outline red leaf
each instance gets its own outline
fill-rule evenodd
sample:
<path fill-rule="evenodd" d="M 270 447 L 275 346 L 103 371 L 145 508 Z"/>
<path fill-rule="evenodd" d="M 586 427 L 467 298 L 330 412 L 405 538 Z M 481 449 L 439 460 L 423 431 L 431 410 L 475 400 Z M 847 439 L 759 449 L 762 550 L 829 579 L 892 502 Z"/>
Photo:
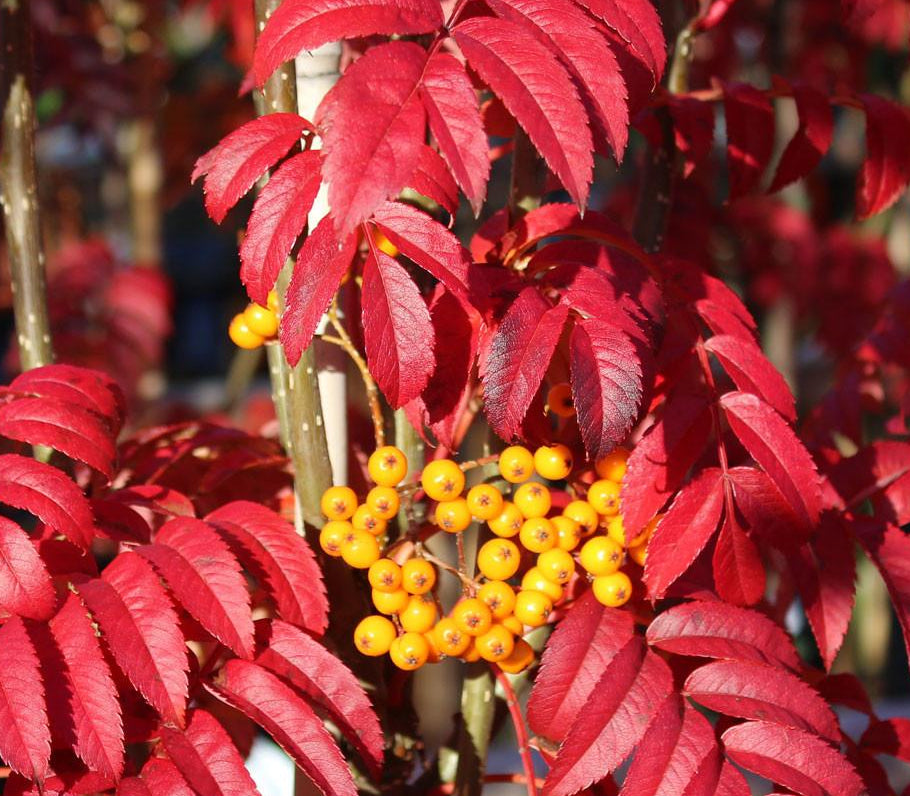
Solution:
<path fill-rule="evenodd" d="M 190 787 L 176 766 L 169 760 L 154 757 L 148 759 L 141 772 L 141 781 L 147 789 L 148 796 L 195 796 L 195 792 Z M 145 796 L 145 791 L 140 795 Z"/>
<path fill-rule="evenodd" d="M 214 689 L 216 694 L 254 720 L 287 752 L 321 791 L 328 796 L 356 796 L 357 792 L 347 765 L 334 741 L 324 727 L 321 720 L 304 701 L 274 675 L 255 664 L 232 658 L 220 671 Z"/>
<path fill-rule="evenodd" d="M 458 187 L 449 171 L 447 165 L 436 150 L 425 144 L 421 150 L 420 159 L 417 167 L 407 182 L 409 188 L 431 199 L 442 207 L 452 216 L 456 213 L 459 203 Z"/>
<path fill-rule="evenodd" d="M 824 699 L 830 704 L 844 706 L 874 718 L 874 711 L 870 699 L 862 682 L 855 675 L 845 672 L 837 674 L 829 674 L 819 681 L 815 686 Z"/>
<path fill-rule="evenodd" d="M 631 452 L 622 487 L 622 503 L 623 525 L 630 538 L 637 536 L 651 519 L 664 505 L 668 497 L 678 489 L 690 469 L 701 454 L 708 440 L 712 424 L 710 407 L 705 396 L 671 392 L 658 418 Z"/>
<path fill-rule="evenodd" d="M 687 679 L 684 688 L 685 694 L 709 709 L 730 716 L 749 719 L 760 719 L 818 734 L 836 744 L 840 741 L 840 732 L 836 717 L 824 699 L 799 677 L 783 669 L 758 663 L 741 661 L 715 661 L 695 670 Z"/>
<path fill-rule="evenodd" d="M 815 735 L 798 729 L 783 727 L 769 722 L 755 721 L 735 726 L 727 730 L 722 737 L 727 756 L 731 761 L 772 781 L 779 783 L 804 796 L 859 796 L 865 792 L 863 783 L 851 765 L 837 750 Z"/>
<path fill-rule="evenodd" d="M 705 161 L 709 156 L 713 145 L 715 121 L 714 110 L 711 104 L 685 97 L 672 96 L 668 108 L 674 124 L 674 135 L 676 146 L 684 158 L 684 176 L 689 177 L 696 167 Z"/>
<path fill-rule="evenodd" d="M 725 518 L 719 534 L 713 556 L 713 565 L 714 579 L 718 595 L 725 601 L 737 605 L 753 605 L 761 599 L 765 591 L 765 573 L 760 554 L 754 541 L 744 532 L 735 518 L 728 514 Z"/>
<path fill-rule="evenodd" d="M 396 409 L 419 395 L 426 385 L 434 368 L 434 334 L 429 311 L 418 289 L 403 266 L 383 252 L 374 249 L 364 265 L 362 296 L 364 340 L 369 368 L 390 405 Z"/>
<path fill-rule="evenodd" d="M 407 257 L 441 282 L 450 290 L 461 298 L 467 296 L 469 285 L 470 256 L 453 233 L 439 222 L 417 209 L 399 202 L 387 202 L 379 208 L 372 219 L 387 238 Z"/>
<path fill-rule="evenodd" d="M 245 501 L 234 501 L 209 514 L 205 520 L 213 525 L 229 543 L 237 556 L 267 590 L 274 601 L 280 616 L 289 622 L 319 635 L 323 633 L 327 625 L 328 606 L 321 571 L 311 550 L 304 539 L 297 534 L 291 525 L 263 506 Z"/>
<path fill-rule="evenodd" d="M 730 187 L 730 200 L 740 197 L 755 189 L 772 155 L 775 135 L 774 110 L 765 93 L 749 85 L 742 84 L 724 86 L 724 103 L 727 137 L 727 153 Z"/>
<path fill-rule="evenodd" d="M 572 392 L 577 412 L 577 419 L 586 451 L 592 459 L 603 457 L 615 448 L 627 435 L 638 414 L 643 390 L 640 360 L 633 342 L 623 333 L 609 323 L 596 318 L 576 320 L 570 338 L 570 369 Z"/>
<path fill-rule="evenodd" d="M 196 791 L 214 796 L 246 796 L 259 793 L 229 735 L 213 716 L 200 708 L 191 712 L 185 730 L 181 731 L 164 726 L 161 730 L 161 738 L 168 756 L 188 782 Z"/>
<path fill-rule="evenodd" d="M 177 516 L 188 517 L 195 517 L 195 508 L 193 502 L 181 492 L 155 484 L 137 484 L 108 492 L 106 496 L 107 500 L 128 506 L 143 509 L 168 518 Z"/>
<path fill-rule="evenodd" d="M 721 772 L 717 787 L 714 796 L 751 796 L 751 788 L 742 773 L 727 761 L 725 760 L 722 765 Z"/>
<path fill-rule="evenodd" d="M 668 666 L 660 657 L 648 650 L 643 651 L 640 639 L 635 636 L 611 661 L 595 687 L 598 698 L 589 704 L 573 723 L 545 780 L 543 796 L 568 796 L 601 779 L 614 770 L 629 754 L 644 735 L 655 713 L 672 690 L 672 675 Z"/>
<path fill-rule="evenodd" d="M 674 693 L 665 701 L 640 745 L 620 791 L 620 796 L 714 796 L 719 777 L 721 760 L 713 728 L 706 718 L 688 703 L 680 704 L 679 696 Z"/>
<path fill-rule="evenodd" d="M 317 151 L 304 151 L 285 161 L 269 178 L 268 182 L 258 195 L 247 225 L 247 233 L 240 248 L 241 267 L 240 276 L 252 301 L 266 306 L 268 293 L 273 287 L 294 245 L 307 223 L 307 217 L 321 184 L 320 157 Z"/>
<path fill-rule="evenodd" d="M 513 302 L 495 332 L 484 365 L 483 383 L 486 413 L 491 425 L 498 435 L 508 441 L 516 435 L 548 368 L 568 316 L 568 307 L 563 304 L 552 305 L 544 298 L 536 287 L 526 287 Z"/>
<path fill-rule="evenodd" d="M 253 627 L 249 592 L 239 564 L 219 535 L 203 521 L 190 518 L 177 518 L 166 523 L 155 536 L 154 544 L 137 547 L 137 552 L 154 564 L 180 605 L 210 633 L 239 656 L 250 659 L 254 656 Z"/>
<path fill-rule="evenodd" d="M 807 518 L 792 507 L 766 472 L 754 467 L 732 467 L 728 472 L 734 491 L 736 506 L 745 521 L 746 530 L 780 549 L 790 552 L 809 539 L 812 529 Z"/>
<path fill-rule="evenodd" d="M 54 611 L 56 604 L 56 595 L 50 576 L 44 563 L 25 531 L 15 522 L 0 516 L 0 608 L 13 614 L 37 620 L 47 619 Z"/>
<path fill-rule="evenodd" d="M 859 175 L 856 198 L 856 216 L 861 221 L 888 208 L 900 196 L 910 179 L 910 164 L 904 144 L 910 135 L 910 120 L 905 109 L 894 103 L 875 95 L 868 94 L 861 96 L 866 114 L 866 157 Z"/>
<path fill-rule="evenodd" d="M 557 742 L 564 740 L 573 722 L 588 702 L 602 673 L 622 648 L 631 640 L 634 631 L 632 616 L 628 612 L 602 606 L 589 590 L 584 593 L 559 623 L 547 642 L 528 705 L 527 712 L 528 723 L 535 733 Z"/>
<path fill-rule="evenodd" d="M 820 481 L 811 457 L 792 429 L 774 410 L 755 395 L 739 392 L 732 392 L 721 396 L 720 403 L 724 410 L 730 427 L 756 462 L 766 471 L 795 510 L 806 517 L 811 525 L 815 525 L 819 517 L 820 501 Z"/>
<path fill-rule="evenodd" d="M 135 553 L 121 553 L 104 570 L 100 578 L 79 585 L 78 591 L 97 622 L 114 659 L 133 685 L 166 721 L 183 726 L 188 687 L 187 680 L 188 658 L 177 615 L 149 563 Z"/>
<path fill-rule="evenodd" d="M 373 35 L 412 34 L 429 33 L 442 26 L 444 22 L 440 5 L 432 0 L 316 0 L 284 0 L 270 17 L 257 43 L 253 66 L 256 84 L 261 87 L 277 67 L 306 50 L 313 50 L 324 44 L 338 40 Z"/>
<path fill-rule="evenodd" d="M 113 465 L 116 454 L 112 432 L 105 421 L 98 415 L 77 405 L 30 397 L 18 399 L 0 406 L 0 434 L 15 440 L 35 445 L 46 445 L 77 461 L 82 462 L 109 478 L 113 475 Z"/>
<path fill-rule="evenodd" d="M 841 459 L 828 474 L 848 508 L 856 506 L 866 499 L 871 501 L 877 517 L 901 526 L 910 522 L 910 444 L 896 440 L 877 440 L 861 450 L 852 457 Z"/>
<path fill-rule="evenodd" d="M 455 179 L 474 209 L 475 215 L 479 214 L 485 196 L 490 167 L 488 140 L 483 127 L 476 92 L 462 64 L 448 53 L 436 52 L 429 58 L 419 90 L 427 115 L 430 130 L 439 147 L 442 156 L 450 168 Z"/>
<path fill-rule="evenodd" d="M 399 193 L 417 168 L 424 143 L 425 113 L 417 92 L 427 60 L 427 52 L 413 42 L 395 41 L 374 47 L 351 65 L 320 106 L 317 120 L 323 136 L 323 177 L 329 184 L 328 196 L 336 228 L 343 236 L 365 220 L 387 199 Z"/>
<path fill-rule="evenodd" d="M 625 42 L 629 44 L 631 48 L 647 66 L 653 75 L 655 85 L 661 79 L 666 61 L 666 46 L 659 16 L 652 3 L 635 0 L 590 0 L 583 2 L 579 1 L 579 5 L 601 20 Z"/>
<path fill-rule="evenodd" d="M 860 738 L 860 746 L 865 750 L 870 751 L 875 754 L 886 754 L 900 759 L 906 762 L 910 762 L 910 719 L 901 717 L 872 722 Z"/>
<path fill-rule="evenodd" d="M 799 85 L 791 87 L 799 119 L 799 127 L 787 146 L 780 160 L 773 180 L 768 190 L 774 192 L 810 173 L 818 164 L 830 147 L 833 135 L 834 122 L 831 106 L 827 97 L 809 86 Z"/>
<path fill-rule="evenodd" d="M 822 516 L 820 525 L 813 538 L 787 557 L 814 636 L 826 668 L 830 669 L 841 646 L 852 616 L 854 600 L 856 569 L 854 538 L 839 515 L 826 512 Z"/>
<path fill-rule="evenodd" d="M 220 223 L 239 199 L 247 193 L 256 181 L 297 143 L 305 131 L 313 129 L 311 123 L 294 113 L 273 113 L 251 120 L 231 133 L 197 161 L 192 176 L 193 183 L 205 173 L 204 189 L 206 209 L 216 223 Z"/>
<path fill-rule="evenodd" d="M 660 598 L 673 583 L 688 569 L 715 534 L 724 506 L 724 477 L 720 468 L 709 468 L 700 473 L 682 489 L 659 522 L 648 544 L 648 553 L 645 566 L 644 580 L 652 598 Z"/>
<path fill-rule="evenodd" d="M 95 633 L 88 611 L 76 595 L 70 593 L 63 606 L 48 625 L 65 666 L 64 671 L 56 673 L 55 679 L 63 679 L 67 699 L 64 708 L 71 723 L 72 743 L 75 752 L 89 767 L 115 779 L 119 778 L 123 770 L 124 740 L 120 705 L 115 684 Z"/>
<path fill-rule="evenodd" d="M 910 536 L 894 525 L 867 520 L 858 520 L 853 527 L 858 540 L 866 553 L 877 567 L 887 587 L 896 614 L 902 629 L 906 648 L 910 655 Z"/>
<path fill-rule="evenodd" d="M 381 774 L 384 755 L 384 740 L 380 724 L 368 695 L 364 691 L 355 675 L 334 655 L 307 634 L 280 620 L 272 620 L 266 646 L 255 662 L 285 679 L 326 710 L 345 737 L 356 749 L 378 780 Z"/>
<path fill-rule="evenodd" d="M 681 655 L 764 662 L 776 666 L 783 665 L 795 670 L 800 667 L 800 661 L 792 642 L 783 630 L 770 619 L 757 611 L 736 607 L 720 602 L 693 601 L 676 606 L 662 613 L 652 622 L 647 631 L 648 643 L 661 649 Z"/>
<path fill-rule="evenodd" d="M 476 17 L 460 23 L 453 31 L 453 36 L 466 56 L 470 65 L 501 100 L 515 118 L 579 207 L 586 205 L 593 170 L 592 142 L 585 109 L 566 71 L 553 54 L 523 27 L 500 19 Z"/>
<path fill-rule="evenodd" d="M 780 372 L 774 367 L 751 337 L 746 338 L 724 334 L 711 337 L 705 344 L 705 348 L 715 355 L 740 391 L 757 395 L 779 412 L 787 421 L 794 422 L 796 418 L 794 399 L 789 387 Z"/>
<path fill-rule="evenodd" d="M 628 137 L 628 123 L 627 92 L 617 61 L 606 41 L 596 30 L 592 21 L 582 11 L 572 4 L 555 0 L 491 0 L 490 7 L 501 18 L 517 24 L 530 32 L 560 58 L 574 79 L 582 100 L 588 108 L 592 126 L 596 124 L 602 138 L 609 142 L 617 160 L 621 162 Z"/>
<path fill-rule="evenodd" d="M 29 779 L 42 779 L 48 774 L 51 749 L 51 738 L 45 703 L 45 693 L 37 654 L 21 618 L 13 616 L 7 619 L 0 628 L 0 757 L 14 771 Z"/>
<path fill-rule="evenodd" d="M 341 242 L 336 233 L 331 219 L 325 217 L 305 240 L 297 259 L 286 297 L 286 305 L 281 321 L 280 338 L 289 361 L 293 366 L 298 362 L 304 350 L 308 347 L 317 328 L 350 265 L 356 249 L 356 236 L 350 235 Z"/>

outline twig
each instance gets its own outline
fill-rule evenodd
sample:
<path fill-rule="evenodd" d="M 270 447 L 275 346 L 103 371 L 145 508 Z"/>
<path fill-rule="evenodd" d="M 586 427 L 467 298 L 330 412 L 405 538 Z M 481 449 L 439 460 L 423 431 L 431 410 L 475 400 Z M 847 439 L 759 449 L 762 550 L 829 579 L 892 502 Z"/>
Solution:
<path fill-rule="evenodd" d="M 462 583 L 463 592 L 469 596 L 473 596 L 476 590 L 477 583 L 462 570 L 452 566 L 423 548 L 419 554 L 422 557 L 439 568 L 457 577 Z M 462 534 L 458 534 L 459 540 Z"/>
<path fill-rule="evenodd" d="M 514 728 L 518 745 L 518 749 L 524 771 L 524 778 L 528 796 L 537 796 L 537 780 L 535 775 L 528 734 L 520 705 L 508 677 L 497 665 L 491 663 L 491 668 L 504 694 Z"/>

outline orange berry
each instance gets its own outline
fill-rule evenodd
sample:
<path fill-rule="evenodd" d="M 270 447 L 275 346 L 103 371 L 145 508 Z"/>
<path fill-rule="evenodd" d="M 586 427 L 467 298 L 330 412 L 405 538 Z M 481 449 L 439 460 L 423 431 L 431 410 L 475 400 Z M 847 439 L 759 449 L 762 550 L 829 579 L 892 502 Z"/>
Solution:
<path fill-rule="evenodd" d="M 597 576 L 605 575 L 615 572 L 620 568 L 623 558 L 623 549 L 610 536 L 596 536 L 584 542 L 579 555 L 579 562 L 590 575 Z"/>
<path fill-rule="evenodd" d="M 563 595 L 563 590 L 561 586 L 548 578 L 544 574 L 539 568 L 535 566 L 529 569 L 522 578 L 521 585 L 521 589 L 539 592 L 543 593 L 554 602 L 560 599 Z"/>
<path fill-rule="evenodd" d="M 625 532 L 623 522 L 622 515 L 617 515 L 610 518 L 607 523 L 607 535 L 621 546 L 625 547 L 626 543 Z"/>
<path fill-rule="evenodd" d="M 525 518 L 543 517 L 549 512 L 551 505 L 551 496 L 548 487 L 536 482 L 527 482 L 518 487 L 513 496 L 513 501 Z"/>
<path fill-rule="evenodd" d="M 620 484 L 606 479 L 601 479 L 590 485 L 586 496 L 587 500 L 599 514 L 606 516 L 614 516 L 618 514 L 620 505 Z"/>
<path fill-rule="evenodd" d="M 406 606 L 398 614 L 399 620 L 403 629 L 409 632 L 424 633 L 430 630 L 437 621 L 437 611 L 435 601 L 430 593 L 421 595 L 414 595 L 410 597 Z"/>
<path fill-rule="evenodd" d="M 373 229 L 373 238 L 378 249 L 390 257 L 394 258 L 398 256 L 399 252 L 398 248 L 380 231 L 377 229 Z"/>
<path fill-rule="evenodd" d="M 433 634 L 440 652 L 447 655 L 456 657 L 462 655 L 467 649 L 471 643 L 472 637 L 459 628 L 453 619 L 449 617 L 445 617 L 436 624 L 433 630 Z"/>
<path fill-rule="evenodd" d="M 321 549 L 330 556 L 336 557 L 340 557 L 343 542 L 353 531 L 353 527 L 350 522 L 342 520 L 333 520 L 326 523 L 320 531 L 319 541 Z"/>
<path fill-rule="evenodd" d="M 479 656 L 483 659 L 490 662 L 498 662 L 508 657 L 514 649 L 515 643 L 514 635 L 505 627 L 501 624 L 493 624 L 488 631 L 475 639 L 475 643 Z"/>
<path fill-rule="evenodd" d="M 645 543 L 650 539 L 664 515 L 665 514 L 661 513 L 652 518 L 645 527 L 642 532 L 629 541 L 629 547 L 638 546 Z"/>
<path fill-rule="evenodd" d="M 375 450 L 370 456 L 368 462 L 368 471 L 370 476 L 377 485 L 388 487 L 395 487 L 406 477 L 408 469 L 408 463 L 405 454 L 395 446 L 384 446 Z"/>
<path fill-rule="evenodd" d="M 571 578 L 575 570 L 575 562 L 572 556 L 566 551 L 556 548 L 541 553 L 537 559 L 536 566 L 546 579 L 562 586 L 566 584 Z"/>
<path fill-rule="evenodd" d="M 501 624 L 512 632 L 515 636 L 521 636 L 524 630 L 524 625 L 513 615 L 509 615 L 499 620 Z"/>
<path fill-rule="evenodd" d="M 349 486 L 332 486 L 323 493 L 320 503 L 322 513 L 330 520 L 346 520 L 353 516 L 358 504 L 356 494 Z"/>
<path fill-rule="evenodd" d="M 539 627 L 544 624 L 552 611 L 553 603 L 546 594 L 537 591 L 524 589 L 517 594 L 514 614 L 521 622 L 531 627 Z"/>
<path fill-rule="evenodd" d="M 374 515 L 366 505 L 360 505 L 355 511 L 351 519 L 351 523 L 355 529 L 364 530 L 375 536 L 380 536 L 385 533 L 387 525 L 387 521 Z"/>
<path fill-rule="evenodd" d="M 622 481 L 626 471 L 629 455 L 629 451 L 622 447 L 618 447 L 605 457 L 596 461 L 595 466 L 595 471 L 600 478 L 610 480 L 618 483 Z"/>
<path fill-rule="evenodd" d="M 350 566 L 357 569 L 367 569 L 380 558 L 380 549 L 376 538 L 366 531 L 355 530 L 346 538 L 341 547 L 342 559 Z"/>
<path fill-rule="evenodd" d="M 523 671 L 531 665 L 536 657 L 533 649 L 528 642 L 520 638 L 515 640 L 513 651 L 508 657 L 502 660 L 498 661 L 498 666 L 505 672 L 512 674 L 517 674 Z"/>
<path fill-rule="evenodd" d="M 467 663 L 472 663 L 480 660 L 480 656 L 475 643 L 475 639 L 473 637 L 469 637 L 470 641 L 468 646 L 460 657 Z"/>
<path fill-rule="evenodd" d="M 645 542 L 639 545 L 629 548 L 627 552 L 631 560 L 640 566 L 645 566 L 647 555 L 647 539 Z"/>
<path fill-rule="evenodd" d="M 516 596 L 512 587 L 501 580 L 489 580 L 480 587 L 476 596 L 483 601 L 489 608 L 494 619 L 501 621 L 510 616 L 514 608 Z"/>
<path fill-rule="evenodd" d="M 394 488 L 385 486 L 375 486 L 368 493 L 365 500 L 365 504 L 369 509 L 370 513 L 377 517 L 387 521 L 395 516 L 399 510 L 400 502 L 399 496 L 397 492 Z"/>
<path fill-rule="evenodd" d="M 443 530 L 449 533 L 457 533 L 465 530 L 471 524 L 472 518 L 471 512 L 464 497 L 438 503 L 435 510 L 435 515 L 436 524 Z"/>
<path fill-rule="evenodd" d="M 492 613 L 487 604 L 478 598 L 466 598 L 455 605 L 450 616 L 461 630 L 471 636 L 478 636 L 486 632 L 492 624 Z"/>
<path fill-rule="evenodd" d="M 244 317 L 244 313 L 238 313 L 232 320 L 229 325 L 228 334 L 232 342 L 240 348 L 250 350 L 258 348 L 265 342 L 264 338 L 250 329 Z"/>
<path fill-rule="evenodd" d="M 499 490 L 491 484 L 478 484 L 469 490 L 467 496 L 467 503 L 472 515 L 480 520 L 489 521 L 499 516 L 503 512 L 504 499 Z"/>
<path fill-rule="evenodd" d="M 577 547 L 582 537 L 581 529 L 578 523 L 574 520 L 563 515 L 559 515 L 551 518 L 551 521 L 557 530 L 557 545 L 561 550 L 572 551 Z"/>
<path fill-rule="evenodd" d="M 371 595 L 373 604 L 380 613 L 388 615 L 396 614 L 405 608 L 411 595 L 401 588 L 391 592 L 384 592 L 374 588 Z"/>
<path fill-rule="evenodd" d="M 495 581 L 503 581 L 513 576 L 517 571 L 520 564 L 521 554 L 517 544 L 507 539 L 497 538 L 488 541 L 480 548 L 477 554 L 477 567 L 485 577 Z"/>
<path fill-rule="evenodd" d="M 557 443 L 552 445 L 539 447 L 534 454 L 534 463 L 536 471 L 540 476 L 549 480 L 564 480 L 572 470 L 573 462 L 573 456 L 568 447 L 562 444 Z"/>
<path fill-rule="evenodd" d="M 368 579 L 371 586 L 378 591 L 387 592 L 393 592 L 401 589 L 402 575 L 400 566 L 393 560 L 386 558 L 381 558 L 370 566 L 368 573 Z"/>
<path fill-rule="evenodd" d="M 595 597 L 601 604 L 610 607 L 618 607 L 626 603 L 630 599 L 632 591 L 632 585 L 628 576 L 623 572 L 614 572 L 612 573 L 596 577 L 592 584 Z"/>
<path fill-rule="evenodd" d="M 541 553 L 556 546 L 557 542 L 557 530 L 551 521 L 544 517 L 534 517 L 526 520 L 521 527 L 519 538 L 523 546 L 532 553 Z"/>
<path fill-rule="evenodd" d="M 402 670 L 411 671 L 421 667 L 427 661 L 429 654 L 429 644 L 422 634 L 414 632 L 407 632 L 392 641 L 389 651 L 390 658 L 395 665 Z"/>
<path fill-rule="evenodd" d="M 421 475 L 421 483 L 425 493 L 430 498 L 441 502 L 453 500 L 461 495 L 465 485 L 465 475 L 455 462 L 449 459 L 441 459 L 433 461 L 426 465 Z"/>
<path fill-rule="evenodd" d="M 563 510 L 563 515 L 575 520 L 581 527 L 583 535 L 587 536 L 594 532 L 597 528 L 599 523 L 599 517 L 596 511 L 587 501 L 576 500 L 570 502 Z"/>
<path fill-rule="evenodd" d="M 534 461 L 533 456 L 529 450 L 522 446 L 509 446 L 501 452 L 498 465 L 500 473 L 505 480 L 511 483 L 522 483 L 532 476 Z"/>
<path fill-rule="evenodd" d="M 402 586 L 409 594 L 423 594 L 429 592 L 435 584 L 437 575 L 435 567 L 425 559 L 417 558 L 411 558 L 402 565 Z"/>
<path fill-rule="evenodd" d="M 509 501 L 505 501 L 503 505 L 502 512 L 495 518 L 488 522 L 490 529 L 498 536 L 506 538 L 512 537 L 518 534 L 524 521 L 524 517 L 519 508 Z"/>
<path fill-rule="evenodd" d="M 575 416 L 576 412 L 572 398 L 571 385 L 567 382 L 563 382 L 553 385 L 548 392 L 546 402 L 548 407 L 551 412 L 559 417 L 567 418 Z"/>
<path fill-rule="evenodd" d="M 270 290 L 267 296 L 267 308 L 277 315 L 279 311 L 279 298 L 278 294 L 276 290 Z"/>
<path fill-rule="evenodd" d="M 248 327 L 253 333 L 257 334 L 266 339 L 272 338 L 277 334 L 279 326 L 279 322 L 275 313 L 268 308 L 255 303 L 250 303 L 242 315 Z"/>
<path fill-rule="evenodd" d="M 374 615 L 365 618 L 355 627 L 354 636 L 355 646 L 362 654 L 373 657 L 385 654 L 389 649 L 396 636 L 396 630 L 394 624 L 385 617 Z"/>

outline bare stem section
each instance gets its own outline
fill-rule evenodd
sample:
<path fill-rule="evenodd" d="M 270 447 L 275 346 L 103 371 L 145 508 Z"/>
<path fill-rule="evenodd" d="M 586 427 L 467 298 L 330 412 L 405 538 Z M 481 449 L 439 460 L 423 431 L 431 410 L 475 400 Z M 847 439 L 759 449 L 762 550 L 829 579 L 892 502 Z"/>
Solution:
<path fill-rule="evenodd" d="M 30 82 L 33 60 L 29 0 L 4 0 L 0 5 L 0 100 L 2 104 L 2 119 L 0 133 L 0 200 L 3 206 L 6 243 L 9 256 L 18 347 L 23 370 L 49 364 L 53 359 L 46 301 L 44 259 L 41 238 L 35 156 L 35 114 Z"/>

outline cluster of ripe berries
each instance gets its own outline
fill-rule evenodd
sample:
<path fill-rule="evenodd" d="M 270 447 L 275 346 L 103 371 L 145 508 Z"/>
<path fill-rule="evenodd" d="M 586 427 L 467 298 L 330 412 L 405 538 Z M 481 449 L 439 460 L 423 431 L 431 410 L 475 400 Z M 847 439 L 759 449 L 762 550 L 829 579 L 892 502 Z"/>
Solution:
<path fill-rule="evenodd" d="M 533 452 L 519 445 L 504 449 L 498 462 L 500 477 L 514 486 L 509 500 L 494 484 L 480 483 L 465 492 L 465 474 L 456 462 L 445 458 L 428 463 L 421 474 L 420 487 L 428 498 L 436 502 L 433 518 L 440 531 L 455 534 L 465 531 L 474 520 L 485 521 L 495 537 L 479 546 L 476 564 L 481 578 L 469 582 L 468 593 L 444 617 L 434 592 L 438 569 L 419 554 L 401 563 L 382 555 L 380 543 L 388 523 L 399 511 L 400 496 L 396 488 L 407 474 L 407 460 L 400 450 L 389 445 L 373 452 L 367 467 L 375 484 L 361 504 L 350 487 L 333 486 L 322 495 L 321 508 L 328 521 L 321 531 L 320 545 L 327 554 L 341 558 L 353 568 L 366 569 L 377 614 L 361 620 L 354 632 L 355 646 L 368 656 L 389 654 L 396 666 L 409 671 L 445 656 L 494 662 L 507 672 L 520 672 L 534 661 L 534 652 L 523 636 L 526 630 L 544 625 L 576 574 L 577 564 L 585 570 L 597 601 L 616 608 L 629 600 L 633 587 L 628 575 L 620 570 L 626 555 L 643 564 L 648 539 L 658 517 L 639 536 L 627 543 L 619 510 L 620 483 L 626 470 L 627 451 L 619 449 L 595 464 L 597 478 L 588 488 L 584 499 L 571 500 L 560 512 L 553 509 L 551 491 L 545 484 L 530 480 L 534 474 L 551 481 L 566 480 L 574 466 L 569 448 L 556 443 Z M 529 553 L 537 556 L 532 566 L 519 573 Z"/>
<path fill-rule="evenodd" d="M 257 349 L 267 341 L 275 338 L 278 332 L 279 326 L 277 293 L 273 290 L 268 294 L 267 307 L 256 303 L 250 303 L 244 311 L 234 316 L 229 325 L 228 334 L 233 343 L 242 349 Z"/>

